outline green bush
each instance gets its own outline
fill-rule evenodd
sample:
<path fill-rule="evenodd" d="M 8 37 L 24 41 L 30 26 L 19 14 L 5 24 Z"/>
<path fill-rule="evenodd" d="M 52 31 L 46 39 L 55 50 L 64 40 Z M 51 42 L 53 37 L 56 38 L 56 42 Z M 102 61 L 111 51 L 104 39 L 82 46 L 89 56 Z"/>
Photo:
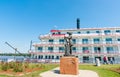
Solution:
<path fill-rule="evenodd" d="M 9 62 L 8 67 L 9 69 L 13 69 L 15 64 L 15 62 Z"/>
<path fill-rule="evenodd" d="M 8 69 L 8 63 L 4 62 L 1 63 L 1 68 L 3 71 L 7 71 Z"/>
<path fill-rule="evenodd" d="M 42 68 L 46 68 L 47 67 L 43 64 L 42 63 L 40 67 Z"/>
<path fill-rule="evenodd" d="M 16 72 L 23 72 L 24 68 L 23 70 L 23 64 L 19 62 L 16 62 L 13 68 L 13 71 Z"/>
<path fill-rule="evenodd" d="M 23 64 L 24 69 L 25 68 L 29 68 L 29 64 L 30 63 L 26 62 L 24 63 Z"/>

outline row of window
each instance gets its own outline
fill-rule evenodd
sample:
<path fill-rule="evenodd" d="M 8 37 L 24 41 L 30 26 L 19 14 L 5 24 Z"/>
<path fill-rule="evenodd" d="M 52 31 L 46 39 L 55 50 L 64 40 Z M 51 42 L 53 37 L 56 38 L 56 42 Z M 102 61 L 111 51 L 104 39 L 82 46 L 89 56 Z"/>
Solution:
<path fill-rule="evenodd" d="M 49 56 L 45 55 L 45 59 L 60 59 L 60 56 L 56 56 L 56 57 L 52 55 L 47 55 Z M 38 58 L 39 59 L 43 59 L 43 55 L 39 55 Z M 37 59 L 37 55 L 35 58 Z"/>
<path fill-rule="evenodd" d="M 90 42 L 89 39 L 85 38 L 86 39 L 82 39 L 82 44 L 88 44 Z M 95 44 L 102 42 L 100 39 L 101 38 L 94 38 L 93 41 Z M 114 40 L 111 38 L 107 38 L 105 39 L 106 43 L 112 43 Z M 64 39 L 59 39 L 59 43 L 62 44 L 65 42 Z M 54 40 L 53 39 L 49 39 L 49 43 L 53 44 Z M 76 44 L 76 39 L 72 39 L 72 43 L 75 44 Z M 118 38 L 117 41 L 120 42 L 120 38 Z"/>
<path fill-rule="evenodd" d="M 83 32 L 87 34 L 94 33 L 98 33 L 96 34 L 102 33 L 102 32 L 98 30 L 94 32 L 89 31 Z M 113 32 L 110 30 L 104 30 L 104 34 L 109 34 Z M 61 34 L 61 32 L 56 32 L 58 33 L 53 33 L 53 35 L 56 34 Z M 119 33 L 120 33 L 120 30 L 117 30 L 114 32 Z M 76 32 L 79 34 L 82 34 L 82 32 L 80 31 Z M 73 33 L 74 33 L 74 32 L 73 31 Z"/>
<path fill-rule="evenodd" d="M 39 55 L 38 58 L 39 59 L 60 59 L 61 56 L 48 55 L 44 55 L 46 56 L 44 58 L 43 55 Z M 88 56 L 84 56 L 82 58 L 84 63 L 85 62 L 90 60 L 90 57 Z M 94 59 L 99 58 L 100 62 L 103 58 L 101 57 L 93 57 L 96 58 Z M 108 57 L 108 61 L 110 61 L 110 58 L 112 58 L 114 62 L 114 59 L 115 61 L 114 57 Z M 37 55 L 35 58 L 37 59 Z M 76 57 L 78 57 L 77 55 Z"/>
<path fill-rule="evenodd" d="M 110 30 L 104 30 L 104 34 L 109 34 L 113 32 Z M 94 32 L 88 31 L 86 31 L 86 35 L 87 34 L 93 33 Z M 100 31 L 98 30 L 94 33 L 98 33 L 98 34 L 103 32 Z M 114 32 L 119 33 L 120 33 L 120 30 L 117 30 Z M 80 30 L 78 33 L 79 34 L 81 34 Z"/>
<path fill-rule="evenodd" d="M 101 49 L 103 48 L 99 47 L 94 47 L 94 51 L 97 52 L 101 52 Z M 110 52 L 113 52 L 114 50 L 114 48 L 112 47 L 106 47 L 106 50 Z M 89 52 L 89 47 L 82 47 L 82 51 L 85 52 Z M 48 51 L 49 51 L 53 52 L 54 48 L 55 47 L 48 47 Z M 59 47 L 59 51 L 62 52 L 64 52 L 65 48 L 63 47 Z M 72 51 L 75 52 L 77 51 L 77 48 L 76 47 L 72 47 Z M 43 51 L 43 47 L 38 47 L 39 52 L 40 51 Z"/>

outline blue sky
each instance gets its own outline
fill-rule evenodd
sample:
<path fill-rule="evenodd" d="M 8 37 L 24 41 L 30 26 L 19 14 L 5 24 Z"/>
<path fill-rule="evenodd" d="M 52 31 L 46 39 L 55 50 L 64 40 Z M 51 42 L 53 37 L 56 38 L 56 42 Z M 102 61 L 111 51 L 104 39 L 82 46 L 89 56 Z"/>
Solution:
<path fill-rule="evenodd" d="M 84 28 L 103 27 L 119 27 L 120 25 L 120 0 L 0 0 L 0 53 L 9 52 L 13 52 L 15 51 L 5 44 L 6 41 L 10 43 L 12 46 L 16 47 L 19 51 L 23 52 L 27 52 L 29 50 L 30 42 L 31 40 L 35 41 L 39 41 L 38 37 L 40 34 L 44 34 L 49 33 L 49 30 L 54 29 L 54 26 L 57 26 L 58 29 L 71 28 L 75 28 L 76 26 L 76 18 L 80 18 L 81 22 L 81 27 Z"/>

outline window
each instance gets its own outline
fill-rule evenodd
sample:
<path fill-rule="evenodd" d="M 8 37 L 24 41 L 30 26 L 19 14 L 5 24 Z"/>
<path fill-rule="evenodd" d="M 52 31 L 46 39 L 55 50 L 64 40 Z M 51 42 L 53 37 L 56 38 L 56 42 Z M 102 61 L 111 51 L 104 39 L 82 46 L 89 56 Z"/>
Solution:
<path fill-rule="evenodd" d="M 88 47 L 83 47 L 83 51 L 88 50 Z"/>
<path fill-rule="evenodd" d="M 84 53 L 89 53 L 88 47 L 84 47 L 82 48 L 83 52 Z"/>
<path fill-rule="evenodd" d="M 100 53 L 101 52 L 101 48 L 99 47 L 94 47 L 94 52 L 96 53 Z"/>
<path fill-rule="evenodd" d="M 64 52 L 64 47 L 59 47 L 59 52 Z"/>
<path fill-rule="evenodd" d="M 59 43 L 62 44 L 64 44 L 64 39 L 59 39 Z"/>
<path fill-rule="evenodd" d="M 116 33 L 120 33 L 120 30 L 116 30 Z"/>
<path fill-rule="evenodd" d="M 39 55 L 38 59 L 39 57 L 39 59 L 43 59 L 43 55 Z"/>
<path fill-rule="evenodd" d="M 109 30 L 105 30 L 104 33 L 106 34 L 110 34 L 112 32 Z"/>
<path fill-rule="evenodd" d="M 91 32 L 89 31 L 85 32 L 88 34 Z"/>
<path fill-rule="evenodd" d="M 95 60 L 98 59 L 101 61 L 103 59 L 100 57 L 95 57 Z"/>
<path fill-rule="evenodd" d="M 49 39 L 49 44 L 53 44 L 54 40 L 53 39 Z"/>
<path fill-rule="evenodd" d="M 82 39 L 82 44 L 88 44 L 88 39 Z"/>
<path fill-rule="evenodd" d="M 97 31 L 95 32 L 99 34 L 100 32 L 101 31 Z"/>
<path fill-rule="evenodd" d="M 43 55 L 41 55 L 41 59 L 43 59 Z"/>
<path fill-rule="evenodd" d="M 100 43 L 100 39 L 99 38 L 95 38 L 94 40 L 94 44 L 99 44 Z"/>
<path fill-rule="evenodd" d="M 64 47 L 59 47 L 59 50 L 64 50 Z"/>
<path fill-rule="evenodd" d="M 106 44 L 111 44 L 112 42 L 112 38 L 106 38 Z"/>
<path fill-rule="evenodd" d="M 47 55 L 46 54 L 45 59 L 47 59 Z"/>
<path fill-rule="evenodd" d="M 83 62 L 85 63 L 89 63 L 89 56 L 83 56 Z"/>
<path fill-rule="evenodd" d="M 107 53 L 115 53 L 113 51 L 113 47 L 107 47 Z"/>
<path fill-rule="evenodd" d="M 61 34 L 61 32 L 58 32 L 58 34 Z"/>
<path fill-rule="evenodd" d="M 41 51 L 43 50 L 43 47 L 38 47 L 38 50 Z"/>
<path fill-rule="evenodd" d="M 39 59 L 42 57 L 39 55 L 38 58 Z"/>
<path fill-rule="evenodd" d="M 81 34 L 81 32 L 78 32 L 78 34 Z"/>
<path fill-rule="evenodd" d="M 94 47 L 94 51 L 97 51 L 98 49 L 98 47 Z"/>
<path fill-rule="evenodd" d="M 116 42 L 120 44 L 120 38 L 117 39 L 118 42 Z"/>
<path fill-rule="evenodd" d="M 59 59 L 59 56 L 56 56 L 56 59 Z"/>
<path fill-rule="evenodd" d="M 76 44 L 76 39 L 72 39 L 72 43 L 75 44 Z"/>
<path fill-rule="evenodd" d="M 118 38 L 119 43 L 120 42 L 120 38 Z"/>
<path fill-rule="evenodd" d="M 76 47 L 72 47 L 72 51 L 75 52 L 76 52 Z"/>
<path fill-rule="evenodd" d="M 52 54 L 52 59 L 54 59 L 54 56 Z"/>
<path fill-rule="evenodd" d="M 50 54 L 48 58 L 51 59 L 51 58 Z"/>
<path fill-rule="evenodd" d="M 48 47 L 48 51 L 53 52 L 53 47 Z"/>
<path fill-rule="evenodd" d="M 55 35 L 55 33 L 52 33 L 52 35 Z"/>
<path fill-rule="evenodd" d="M 72 50 L 76 50 L 76 47 L 72 47 Z"/>

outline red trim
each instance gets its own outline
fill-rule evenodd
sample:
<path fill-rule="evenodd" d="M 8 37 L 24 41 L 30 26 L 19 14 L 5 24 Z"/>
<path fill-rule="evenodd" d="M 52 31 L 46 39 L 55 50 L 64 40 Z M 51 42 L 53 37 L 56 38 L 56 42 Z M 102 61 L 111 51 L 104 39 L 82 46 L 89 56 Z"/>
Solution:
<path fill-rule="evenodd" d="M 49 32 L 60 32 L 60 30 L 52 30 Z"/>
<path fill-rule="evenodd" d="M 65 36 L 65 34 L 54 34 L 51 36 Z"/>

